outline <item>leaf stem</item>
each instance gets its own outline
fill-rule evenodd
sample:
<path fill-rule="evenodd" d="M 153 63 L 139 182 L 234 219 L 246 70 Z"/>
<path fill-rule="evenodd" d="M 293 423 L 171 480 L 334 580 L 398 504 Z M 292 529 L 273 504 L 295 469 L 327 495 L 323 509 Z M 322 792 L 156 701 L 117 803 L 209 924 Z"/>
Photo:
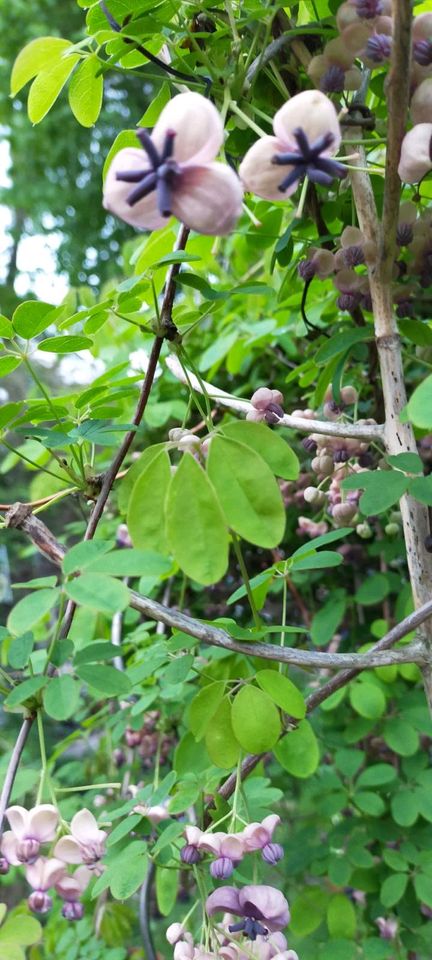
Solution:
<path fill-rule="evenodd" d="M 255 626 L 259 629 L 261 628 L 261 620 L 258 613 L 250 584 L 250 580 L 243 556 L 239 540 L 234 532 L 231 531 L 233 546 L 242 576 L 253 618 Z"/>

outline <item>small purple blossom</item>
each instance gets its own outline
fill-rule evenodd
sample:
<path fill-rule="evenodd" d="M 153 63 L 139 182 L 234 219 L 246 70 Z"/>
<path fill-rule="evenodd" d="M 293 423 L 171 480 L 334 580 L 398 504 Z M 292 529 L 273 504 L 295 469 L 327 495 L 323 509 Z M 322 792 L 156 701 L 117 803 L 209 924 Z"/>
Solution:
<path fill-rule="evenodd" d="M 83 904 L 77 901 L 72 901 L 64 903 L 62 910 L 62 915 L 66 920 L 74 921 L 81 920 L 84 914 L 84 909 Z"/>
<path fill-rule="evenodd" d="M 325 93 L 341 93 L 345 88 L 345 71 L 342 66 L 335 64 L 331 64 L 327 69 L 321 78 L 319 86 L 320 90 Z"/>
<path fill-rule="evenodd" d="M 281 844 L 272 842 L 265 845 L 262 849 L 262 857 L 264 861 L 272 865 L 274 865 L 281 860 L 284 856 L 284 850 Z"/>
<path fill-rule="evenodd" d="M 189 865 L 193 865 L 201 861 L 201 855 L 197 847 L 192 844 L 186 844 L 181 850 L 180 855 L 181 861 Z"/>
<path fill-rule="evenodd" d="M 432 65 L 432 41 L 428 39 L 414 41 L 413 48 L 413 59 L 421 66 L 426 67 Z"/>
<path fill-rule="evenodd" d="M 210 864 L 210 874 L 215 879 L 228 879 L 233 873 L 235 865 L 234 861 L 228 857 L 220 857 Z"/>
<path fill-rule="evenodd" d="M 50 911 L 52 904 L 52 899 L 45 891 L 37 890 L 32 893 L 28 898 L 28 905 L 30 910 L 35 913 L 43 915 Z"/>
<path fill-rule="evenodd" d="M 374 34 L 367 41 L 365 49 L 365 55 L 373 62 L 377 64 L 383 63 L 390 59 L 392 43 L 391 37 L 386 34 Z"/>
<path fill-rule="evenodd" d="M 398 246 L 403 247 L 408 246 L 412 242 L 414 234 L 413 233 L 413 229 L 411 223 L 403 222 L 398 225 L 397 230 L 397 236 L 396 238 Z"/>
<path fill-rule="evenodd" d="M 380 15 L 383 11 L 383 5 L 382 0 L 352 0 L 353 5 L 359 18 L 366 19 L 372 19 Z"/>
<path fill-rule="evenodd" d="M 347 174 L 346 168 L 342 163 L 327 156 L 327 152 L 334 142 L 334 134 L 330 131 L 310 142 L 307 135 L 302 127 L 297 127 L 292 133 L 298 149 L 285 152 L 276 153 L 272 159 L 272 163 L 279 166 L 289 165 L 292 169 L 277 187 L 282 194 L 306 175 L 311 182 L 326 186 L 330 185 L 335 178 L 344 178 Z"/>
<path fill-rule="evenodd" d="M 230 927 L 230 932 L 238 932 L 243 931 L 249 939 L 255 940 L 257 935 L 264 935 L 268 932 L 280 931 L 289 923 L 290 915 L 288 904 L 283 894 L 274 887 L 263 885 L 248 885 L 239 890 L 229 886 L 222 887 L 210 894 L 206 902 L 206 910 L 209 916 L 219 912 L 227 912 L 243 918 L 241 922 Z"/>

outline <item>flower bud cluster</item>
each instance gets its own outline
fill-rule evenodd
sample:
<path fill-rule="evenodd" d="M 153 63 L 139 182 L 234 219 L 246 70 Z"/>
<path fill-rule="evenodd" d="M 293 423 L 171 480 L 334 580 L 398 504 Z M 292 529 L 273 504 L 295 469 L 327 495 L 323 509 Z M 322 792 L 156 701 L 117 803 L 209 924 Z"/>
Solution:
<path fill-rule="evenodd" d="M 145 716 L 141 728 L 137 730 L 127 727 L 124 736 L 126 745 L 130 748 L 136 750 L 137 754 L 141 757 L 145 768 L 151 768 L 154 764 L 154 760 L 159 748 L 159 757 L 162 764 L 166 762 L 170 754 L 172 748 L 175 742 L 172 736 L 164 733 L 158 729 L 160 715 L 158 711 L 149 711 Z"/>
<path fill-rule="evenodd" d="M 272 840 L 273 833 L 280 821 L 280 817 L 272 813 L 260 823 L 254 822 L 246 826 L 241 832 L 231 833 L 201 831 L 198 827 L 191 825 L 186 827 L 184 833 L 186 842 L 181 851 L 180 855 L 183 862 L 190 865 L 200 862 L 205 854 L 209 854 L 214 858 L 210 865 L 210 872 L 214 879 L 228 879 L 246 854 L 257 851 L 261 851 L 262 859 L 273 866 L 283 857 L 284 853 L 282 846 Z"/>
<path fill-rule="evenodd" d="M 48 804 L 40 804 L 29 810 L 19 806 L 10 806 L 5 813 L 11 829 L 3 834 L 0 846 L 0 872 L 6 874 L 10 866 L 24 866 L 27 881 L 32 888 L 28 901 L 29 908 L 35 913 L 44 914 L 50 910 L 53 902 L 49 891 L 54 889 L 64 902 L 62 914 L 65 919 L 76 920 L 83 916 L 84 909 L 80 899 L 92 876 L 102 874 L 103 868 L 100 862 L 105 852 L 106 832 L 99 829 L 92 813 L 84 808 L 72 817 L 70 835 L 61 836 L 55 844 L 52 857 L 41 853 L 42 848 L 56 840 L 59 826 L 59 813 L 55 806 Z M 67 873 L 67 865 L 79 865 L 73 874 Z"/>
<path fill-rule="evenodd" d="M 273 390 L 266 387 L 262 387 L 255 391 L 251 399 L 253 409 L 248 412 L 246 416 L 247 420 L 258 422 L 264 421 L 269 424 L 275 424 L 283 417 L 284 413 L 281 405 L 283 402 L 283 396 L 281 392 L 277 390 Z"/>

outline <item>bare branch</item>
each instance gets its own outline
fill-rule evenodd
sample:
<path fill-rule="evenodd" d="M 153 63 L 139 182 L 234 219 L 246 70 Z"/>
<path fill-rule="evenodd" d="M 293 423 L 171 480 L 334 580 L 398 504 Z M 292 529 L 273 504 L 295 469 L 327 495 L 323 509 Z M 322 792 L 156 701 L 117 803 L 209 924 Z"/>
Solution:
<path fill-rule="evenodd" d="M 384 427 L 379 424 L 356 424 L 321 421 L 292 416 L 285 413 L 276 425 L 289 427 L 300 432 L 309 434 L 315 433 L 331 437 L 352 438 L 360 440 L 379 440 L 383 438 Z M 188 371 L 187 378 L 177 356 L 171 355 L 166 358 L 166 363 L 171 373 L 184 384 L 188 384 L 189 380 L 194 390 L 203 394 L 203 387 L 212 401 L 220 405 L 244 414 L 254 409 L 251 402 L 234 396 L 204 381 L 200 381 L 195 375 Z"/>
<path fill-rule="evenodd" d="M 14 746 L 7 770 L 0 797 L 0 840 L 2 835 L 5 812 L 8 807 L 16 775 L 24 748 L 34 720 L 34 716 L 30 716 L 24 719 Z"/>

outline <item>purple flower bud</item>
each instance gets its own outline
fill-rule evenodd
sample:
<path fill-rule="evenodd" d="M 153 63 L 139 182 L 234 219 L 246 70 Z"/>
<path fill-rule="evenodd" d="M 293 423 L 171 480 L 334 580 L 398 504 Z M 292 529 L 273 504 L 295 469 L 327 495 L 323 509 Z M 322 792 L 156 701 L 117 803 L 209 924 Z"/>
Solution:
<path fill-rule="evenodd" d="M 345 448 L 341 448 L 333 451 L 333 457 L 334 463 L 343 463 L 348 461 L 350 457 L 349 451 Z"/>
<path fill-rule="evenodd" d="M 365 55 L 375 63 L 379 64 L 385 62 L 390 58 L 392 42 L 391 37 L 386 34 L 375 34 L 368 39 L 365 49 Z"/>
<path fill-rule="evenodd" d="M 373 455 L 369 451 L 365 451 L 359 455 L 358 459 L 358 463 L 361 467 L 368 468 L 374 465 L 374 459 Z"/>
<path fill-rule="evenodd" d="M 62 915 L 65 919 L 74 921 L 75 920 L 81 920 L 84 914 L 84 908 L 83 904 L 77 901 L 72 901 L 64 903 L 62 910 Z"/>
<path fill-rule="evenodd" d="M 0 857 L 0 875 L 6 875 L 9 871 L 9 863 L 5 857 L 1 856 Z"/>
<path fill-rule="evenodd" d="M 317 444 L 315 440 L 314 440 L 310 437 L 306 437 L 301 441 L 302 445 L 307 452 L 315 452 L 317 449 Z"/>
<path fill-rule="evenodd" d="M 309 259 L 303 259 L 298 265 L 298 273 L 301 279 L 305 281 L 309 281 L 315 276 L 316 272 L 316 265 L 313 260 Z"/>
<path fill-rule="evenodd" d="M 264 417 L 265 421 L 269 424 L 274 424 L 278 423 L 280 419 L 284 417 L 284 412 L 282 408 L 279 404 L 270 403 L 267 408 L 265 412 Z"/>
<path fill-rule="evenodd" d="M 45 891 L 37 890 L 30 895 L 27 902 L 29 907 L 32 912 L 40 914 L 45 914 L 52 908 L 52 899 Z"/>
<path fill-rule="evenodd" d="M 382 14 L 383 8 L 382 0 L 353 0 L 353 6 L 354 4 L 358 17 L 366 19 L 372 19 Z"/>
<path fill-rule="evenodd" d="M 359 298 L 358 294 L 352 293 L 341 293 L 337 299 L 337 304 L 340 310 L 345 311 L 351 312 L 358 306 L 359 302 Z"/>
<path fill-rule="evenodd" d="M 353 245 L 344 249 L 343 254 L 343 258 L 345 263 L 347 267 L 354 267 L 361 264 L 365 263 L 364 253 L 362 247 L 359 245 Z"/>
<path fill-rule="evenodd" d="M 227 857 L 221 857 L 211 863 L 210 868 L 210 873 L 214 879 L 227 879 L 232 875 L 234 868 L 234 864 L 233 860 Z"/>
<path fill-rule="evenodd" d="M 397 230 L 397 244 L 402 247 L 407 246 L 412 242 L 413 238 L 413 229 L 411 223 L 399 223 Z"/>
<path fill-rule="evenodd" d="M 38 857 L 40 849 L 40 843 L 37 839 L 29 838 L 20 841 L 17 843 L 16 852 L 17 858 L 23 863 L 33 864 Z"/>
<path fill-rule="evenodd" d="M 413 59 L 420 65 L 426 67 L 432 64 L 432 41 L 427 39 L 423 39 L 414 42 L 413 47 Z"/>
<path fill-rule="evenodd" d="M 339 93 L 343 91 L 345 86 L 345 70 L 339 65 L 333 63 L 325 72 L 322 76 L 320 82 L 320 90 L 325 93 Z"/>
<path fill-rule="evenodd" d="M 180 853 L 181 860 L 188 865 L 195 864 L 201 861 L 201 855 L 197 847 L 192 844 L 186 844 L 182 849 Z"/>
<path fill-rule="evenodd" d="M 284 857 L 284 851 L 282 845 L 278 843 L 268 843 L 263 847 L 262 852 L 262 857 L 264 861 L 272 865 L 274 865 Z"/>

